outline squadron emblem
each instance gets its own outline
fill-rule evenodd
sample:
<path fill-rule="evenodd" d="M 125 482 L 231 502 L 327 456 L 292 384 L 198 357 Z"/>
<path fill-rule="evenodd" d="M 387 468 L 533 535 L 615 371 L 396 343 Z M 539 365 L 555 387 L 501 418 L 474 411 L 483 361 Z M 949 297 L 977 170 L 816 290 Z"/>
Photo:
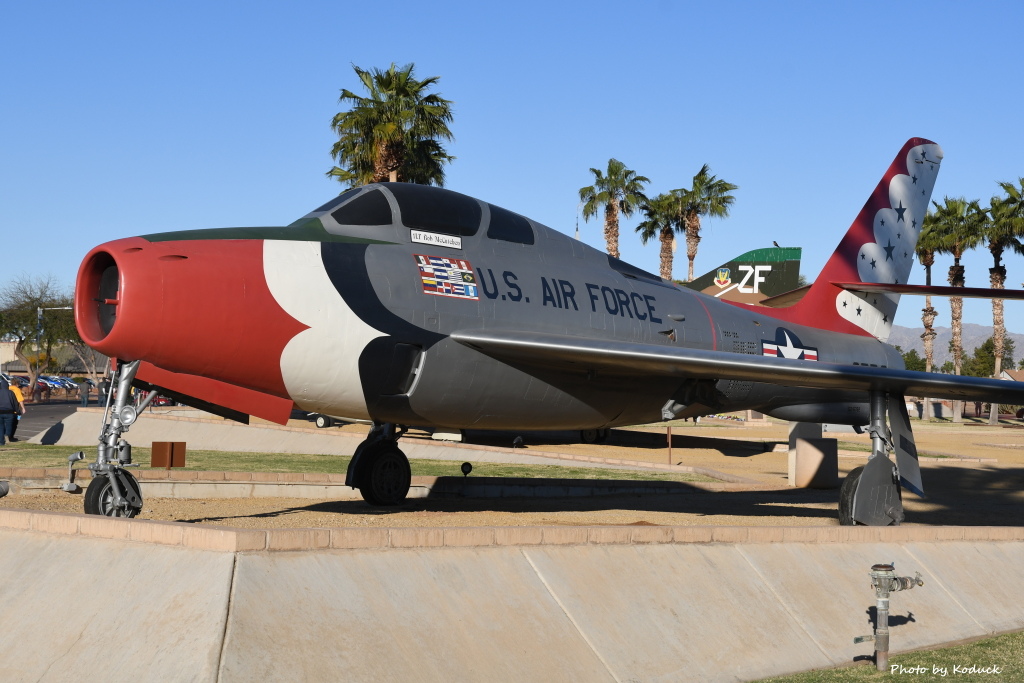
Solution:
<path fill-rule="evenodd" d="M 725 288 L 731 284 L 731 272 L 729 268 L 722 267 L 718 269 L 716 278 L 713 282 L 720 288 Z"/>

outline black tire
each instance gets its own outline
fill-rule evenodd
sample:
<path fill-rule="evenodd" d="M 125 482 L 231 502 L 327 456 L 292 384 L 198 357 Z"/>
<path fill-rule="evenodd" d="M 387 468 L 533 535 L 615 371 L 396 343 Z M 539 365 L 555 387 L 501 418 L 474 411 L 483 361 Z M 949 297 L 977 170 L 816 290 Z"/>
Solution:
<path fill-rule="evenodd" d="M 604 428 L 606 429 L 598 429 L 598 442 L 602 443 L 606 442 L 608 438 L 610 433 L 610 429 Z"/>
<path fill-rule="evenodd" d="M 409 462 L 405 455 L 397 446 L 390 442 L 374 445 L 364 456 L 365 461 L 361 466 L 360 491 L 364 499 L 371 505 L 388 506 L 399 505 L 405 501 L 411 484 L 411 472 Z"/>
<path fill-rule="evenodd" d="M 839 521 L 841 526 L 853 526 L 858 524 L 853 518 L 853 500 L 864 466 L 860 466 L 851 471 L 844 480 L 840 488 L 839 503 Z"/>
<path fill-rule="evenodd" d="M 595 429 L 585 429 L 580 431 L 580 438 L 583 443 L 588 444 L 593 444 L 598 442 L 600 438 L 599 430 Z"/>
<path fill-rule="evenodd" d="M 84 510 L 86 514 L 131 518 L 136 516 L 140 510 L 129 505 L 126 509 L 116 508 L 113 503 L 114 493 L 108 477 L 104 474 L 93 478 L 86 491 L 84 498 Z M 138 483 L 132 474 L 124 471 L 124 477 L 127 481 L 129 486 L 133 487 L 135 494 L 142 500 L 141 492 Z"/>
<path fill-rule="evenodd" d="M 315 419 L 315 423 L 318 428 L 328 428 L 333 426 L 333 421 L 331 417 L 324 415 L 317 415 Z"/>

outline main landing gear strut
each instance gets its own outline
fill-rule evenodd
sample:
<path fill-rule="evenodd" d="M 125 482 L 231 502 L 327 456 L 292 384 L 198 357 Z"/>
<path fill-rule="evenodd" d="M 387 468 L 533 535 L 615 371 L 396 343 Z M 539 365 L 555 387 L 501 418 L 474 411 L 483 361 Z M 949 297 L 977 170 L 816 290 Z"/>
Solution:
<path fill-rule="evenodd" d="M 100 431 L 96 462 L 87 465 L 93 476 L 84 496 L 84 510 L 86 514 L 102 515 L 113 517 L 135 517 L 142 508 L 143 500 L 138 482 L 127 468 L 138 466 L 132 463 L 131 446 L 122 436 L 157 394 L 152 391 L 138 407 L 130 404 L 131 386 L 139 366 L 139 361 L 119 365 L 114 376 L 116 387 L 116 399 L 111 406 L 111 398 L 108 394 L 103 426 Z M 63 490 L 74 493 L 80 491 L 80 486 L 75 483 L 74 463 L 85 459 L 82 451 L 69 456 L 69 481 L 61 486 Z"/>
<path fill-rule="evenodd" d="M 844 481 L 840 490 L 839 512 L 840 524 L 845 525 L 863 524 L 873 526 L 899 525 L 905 518 L 902 502 L 902 488 L 906 487 L 916 494 L 923 496 L 918 458 L 904 398 L 901 394 L 887 394 L 881 391 L 870 391 L 870 419 L 869 432 L 872 438 L 872 452 L 867 464 L 851 471 Z M 896 454 L 895 464 L 887 455 L 891 450 Z M 885 424 L 887 412 L 890 425 Z"/>
<path fill-rule="evenodd" d="M 411 483 L 411 474 L 409 462 L 405 454 L 397 447 L 397 441 L 407 431 L 406 427 L 393 424 L 375 422 L 369 435 L 357 448 L 349 464 L 346 477 L 346 485 L 359 489 L 364 499 L 371 505 L 390 506 L 399 505 L 406 499 Z"/>

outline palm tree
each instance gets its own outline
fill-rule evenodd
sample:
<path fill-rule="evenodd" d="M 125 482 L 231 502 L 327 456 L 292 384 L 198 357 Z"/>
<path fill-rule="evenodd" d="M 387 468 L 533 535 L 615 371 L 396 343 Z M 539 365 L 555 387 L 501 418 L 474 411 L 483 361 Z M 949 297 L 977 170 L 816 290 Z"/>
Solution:
<path fill-rule="evenodd" d="M 1008 248 L 1020 253 L 1024 252 L 1024 244 L 1020 241 L 1024 235 L 1024 178 L 1020 178 L 1020 189 L 1011 183 L 1003 182 L 999 183 L 1006 194 L 1005 198 L 993 197 L 989 209 L 990 220 L 986 222 L 984 236 L 989 250 L 993 257 L 993 266 L 990 270 L 990 285 L 992 289 L 1005 289 L 1006 270 L 1002 263 L 1003 252 Z M 1002 371 L 1002 363 L 1005 347 L 1006 333 L 1005 329 L 1003 299 L 992 299 L 993 319 L 994 377 L 998 378 Z M 998 424 L 999 405 L 992 402 L 989 419 L 989 424 Z"/>
<path fill-rule="evenodd" d="M 949 268 L 948 282 L 954 287 L 965 287 L 964 267 L 960 264 L 960 260 L 966 251 L 977 246 L 982 239 L 982 230 L 987 218 L 985 211 L 980 206 L 978 200 L 968 201 L 962 197 L 952 198 L 946 196 L 942 205 L 932 201 L 936 211 L 925 219 L 931 223 L 927 227 L 934 231 L 935 253 L 951 254 L 954 258 L 954 265 Z M 962 312 L 963 302 L 962 297 L 950 297 L 952 334 L 951 347 L 953 358 L 954 374 L 960 375 L 962 370 Z M 962 422 L 961 401 L 954 401 L 953 410 L 953 422 Z"/>
<path fill-rule="evenodd" d="M 688 269 L 687 281 L 692 281 L 694 276 L 694 262 L 700 238 L 701 216 L 723 218 L 728 216 L 729 209 L 736 199 L 730 193 L 739 187 L 720 179 L 710 173 L 709 165 L 705 164 L 693 178 L 692 186 L 688 189 L 684 188 L 675 190 L 671 194 L 677 199 L 677 209 L 680 221 L 684 223 L 687 247 Z"/>
<path fill-rule="evenodd" d="M 326 174 L 352 186 L 373 182 L 398 181 L 444 186 L 443 166 L 455 158 L 446 153 L 440 142 L 453 140 L 449 126 L 452 120 L 451 101 L 426 91 L 440 79 L 435 76 L 421 80 L 415 79 L 413 63 L 398 68 L 393 62 L 387 70 L 353 68 L 369 95 L 361 96 L 346 89 L 341 90 L 339 103 L 351 105 L 348 111 L 339 112 L 332 121 L 332 128 L 339 136 L 330 153 L 339 163 Z"/>
<path fill-rule="evenodd" d="M 921 263 L 925 270 L 926 286 L 931 286 L 931 269 L 934 264 L 936 245 L 934 230 L 932 228 L 934 222 L 930 213 L 926 218 L 916 246 L 916 252 Z M 938 314 L 932 306 L 930 295 L 926 295 L 925 300 L 926 305 L 922 312 L 922 319 L 925 331 L 921 336 L 924 345 L 925 357 L 925 371 L 931 373 L 934 360 L 934 340 L 937 335 L 934 329 L 934 322 Z M 924 397 L 923 418 L 929 421 L 932 419 L 930 398 Z"/>
<path fill-rule="evenodd" d="M 660 274 L 663 279 L 672 280 L 674 233 L 677 228 L 677 200 L 670 194 L 661 194 L 649 201 L 641 208 L 646 218 L 636 227 L 636 232 L 640 233 L 641 239 L 644 245 L 657 236 L 661 243 L 660 254 Z"/>
<path fill-rule="evenodd" d="M 605 215 L 604 231 L 608 254 L 615 258 L 619 258 L 618 240 L 619 236 L 619 213 L 627 217 L 647 202 L 647 198 L 643 192 L 643 185 L 649 182 L 648 178 L 637 175 L 634 171 L 627 169 L 623 163 L 613 158 L 609 159 L 606 176 L 599 169 L 591 168 L 595 181 L 593 185 L 581 188 L 579 192 L 580 200 L 583 204 L 583 216 L 585 221 L 597 214 L 599 208 L 603 207 Z"/>

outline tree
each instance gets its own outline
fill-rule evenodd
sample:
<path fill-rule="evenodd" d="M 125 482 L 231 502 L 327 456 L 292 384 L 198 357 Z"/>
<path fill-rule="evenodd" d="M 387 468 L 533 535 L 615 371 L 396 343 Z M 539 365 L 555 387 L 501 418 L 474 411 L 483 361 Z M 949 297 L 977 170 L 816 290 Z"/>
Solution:
<path fill-rule="evenodd" d="M 990 270 L 990 286 L 994 289 L 1005 289 L 1006 270 L 1002 263 L 1003 252 L 1008 248 L 1019 254 L 1024 252 L 1024 245 L 1021 241 L 1024 236 L 1024 178 L 1019 178 L 1020 188 L 1009 182 L 998 183 L 1006 194 L 1005 198 L 993 197 L 990 204 L 989 214 L 990 220 L 986 222 L 984 236 L 993 259 L 993 266 Z M 993 377 L 998 377 L 1002 370 L 1006 338 L 1003 299 L 992 299 L 993 321 L 993 350 L 994 356 Z M 999 405 L 992 402 L 989 420 L 989 424 L 998 424 Z M 1006 364 L 1012 367 L 1012 359 Z"/>
<path fill-rule="evenodd" d="M 983 228 L 987 218 L 986 212 L 981 208 L 977 200 L 968 201 L 962 197 L 952 198 L 946 196 L 942 205 L 932 201 L 936 210 L 925 217 L 924 228 L 933 230 L 934 248 L 935 253 L 951 254 L 954 258 L 954 265 L 950 267 L 948 281 L 952 287 L 965 287 L 964 267 L 960 264 L 960 260 L 966 251 L 977 246 L 982 239 Z M 951 348 L 953 359 L 954 374 L 961 374 L 963 356 L 962 345 L 962 297 L 950 297 L 952 335 Z M 962 401 L 954 401 L 953 412 L 953 422 L 962 422 Z"/>
<path fill-rule="evenodd" d="M 636 172 L 626 168 L 624 163 L 613 158 L 608 160 L 607 175 L 597 168 L 590 168 L 590 172 L 594 175 L 594 184 L 580 189 L 579 197 L 583 205 L 583 215 L 585 222 L 595 216 L 600 208 L 604 208 L 604 232 L 608 254 L 615 258 L 619 258 L 618 240 L 619 236 L 619 214 L 628 217 L 649 201 L 643 191 L 644 184 L 650 182 L 648 178 L 636 174 Z"/>
<path fill-rule="evenodd" d="M 906 369 L 914 371 L 925 371 L 925 360 L 920 357 L 916 349 L 912 349 L 906 352 L 903 351 L 900 346 L 893 347 L 902 355 Z"/>
<path fill-rule="evenodd" d="M 962 375 L 978 377 L 994 377 L 1001 373 L 1001 369 L 998 374 L 995 369 L 997 358 L 994 337 L 989 337 L 986 341 L 974 349 L 972 355 L 965 359 Z M 1013 367 L 1014 359 L 1015 345 L 1012 338 L 1005 338 L 1003 351 L 1004 355 L 1003 360 L 1007 367 Z"/>
<path fill-rule="evenodd" d="M 706 216 L 710 218 L 723 218 L 728 216 L 729 209 L 736 199 L 731 193 L 739 187 L 711 175 L 709 166 L 705 164 L 693 178 L 691 187 L 673 190 L 671 194 L 676 198 L 678 214 L 683 225 L 686 237 L 688 265 L 687 281 L 692 281 L 694 277 L 694 262 L 700 239 L 701 217 Z"/>
<path fill-rule="evenodd" d="M 934 264 L 935 252 L 937 245 L 932 224 L 926 218 L 916 246 L 916 252 L 921 263 L 925 270 L 926 286 L 931 286 L 931 269 Z M 925 331 L 921 336 L 924 346 L 925 357 L 923 370 L 931 373 L 934 360 L 934 340 L 937 335 L 934 329 L 934 322 L 938 314 L 932 305 L 931 296 L 926 294 L 925 301 L 926 306 L 922 310 L 922 319 Z M 925 397 L 923 401 L 923 414 L 926 420 L 931 421 L 933 416 L 930 405 L 931 398 Z"/>
<path fill-rule="evenodd" d="M 645 218 L 636 228 L 644 245 L 656 237 L 660 240 L 660 276 L 667 281 L 672 279 L 674 236 L 674 231 L 678 229 L 676 205 L 678 201 L 670 194 L 661 194 L 646 202 L 642 208 Z"/>
<path fill-rule="evenodd" d="M 43 369 L 38 362 L 43 358 L 51 359 L 53 346 L 58 340 L 59 332 L 65 327 L 59 324 L 49 325 L 49 319 L 40 334 L 38 309 L 70 306 L 71 297 L 60 288 L 52 276 L 38 278 L 16 279 L 0 289 L 0 336 L 15 340 L 14 352 L 16 357 L 24 363 L 29 373 L 30 387 L 34 387 Z M 31 363 L 26 353 L 26 344 L 36 341 L 38 333 L 41 347 L 34 357 Z M 51 313 L 71 313 L 68 311 L 54 311 Z"/>
<path fill-rule="evenodd" d="M 453 121 L 451 101 L 427 91 L 440 80 L 436 75 L 419 81 L 414 75 L 414 65 L 410 63 L 398 69 L 393 62 L 387 70 L 353 68 L 368 94 L 363 97 L 343 88 L 338 102 L 351 106 L 348 111 L 339 112 L 333 119 L 332 128 L 340 139 L 332 146 L 331 154 L 339 163 L 326 174 L 352 186 L 362 185 L 372 182 L 397 181 L 444 186 L 444 165 L 455 159 L 443 149 L 441 142 L 454 139 L 448 125 Z"/>

